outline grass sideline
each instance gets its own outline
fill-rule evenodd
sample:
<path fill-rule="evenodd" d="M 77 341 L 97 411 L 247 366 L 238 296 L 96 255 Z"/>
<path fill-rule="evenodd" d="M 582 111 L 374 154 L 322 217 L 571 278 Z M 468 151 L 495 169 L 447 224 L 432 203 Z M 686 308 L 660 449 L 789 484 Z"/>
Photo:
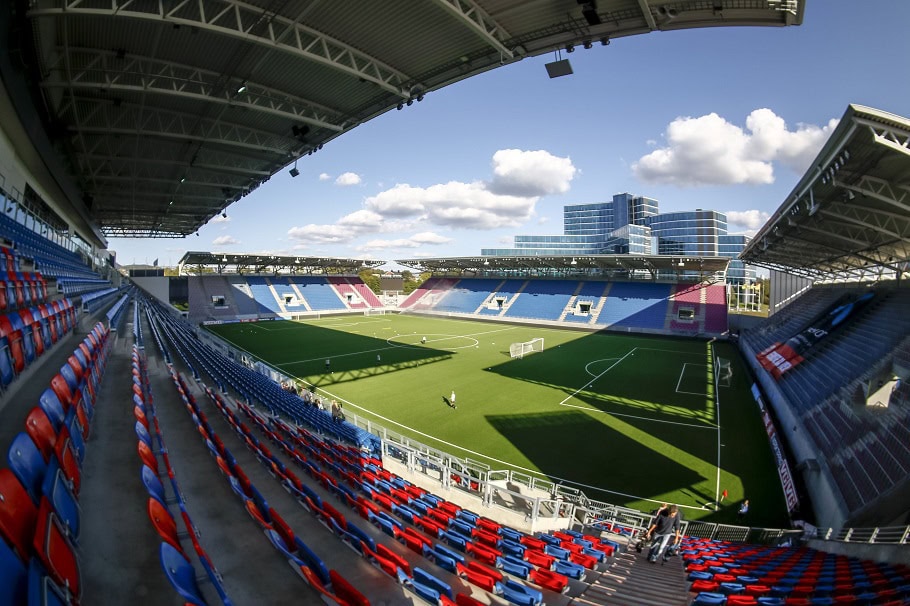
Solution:
<path fill-rule="evenodd" d="M 738 503 L 748 497 L 752 508 L 745 523 L 755 526 L 784 526 L 788 523 L 783 496 L 764 429 L 749 390 L 751 381 L 735 347 L 722 342 L 602 332 L 596 333 L 521 325 L 392 314 L 377 316 L 333 316 L 302 322 L 278 321 L 213 325 L 205 328 L 252 355 L 342 401 L 345 408 L 441 450 L 489 463 L 493 468 L 535 471 L 580 487 L 589 497 L 648 510 L 663 501 L 680 503 L 688 519 L 735 523 Z M 732 362 L 733 381 L 714 394 L 712 351 Z M 511 360 L 509 344 L 543 336 L 546 350 Z M 730 493 L 717 512 L 712 509 L 719 489 Z M 458 410 L 448 407 L 442 399 L 456 391 Z M 719 405 L 723 426 L 716 426 Z"/>

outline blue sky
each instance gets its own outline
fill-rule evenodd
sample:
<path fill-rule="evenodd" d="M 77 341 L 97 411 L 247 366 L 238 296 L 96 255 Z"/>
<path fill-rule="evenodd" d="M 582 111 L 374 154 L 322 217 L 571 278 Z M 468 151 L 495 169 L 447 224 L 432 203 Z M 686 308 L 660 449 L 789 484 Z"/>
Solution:
<path fill-rule="evenodd" d="M 322 151 L 299 161 L 300 176 L 292 179 L 286 169 L 227 210 L 228 220 L 219 218 L 185 239 L 110 239 L 121 264 L 144 263 L 175 264 L 186 250 L 384 259 L 476 255 L 482 247 L 509 247 L 515 234 L 561 234 L 563 205 L 599 202 L 626 191 L 659 199 L 661 211 L 701 208 L 727 211 L 731 232 L 754 232 L 790 192 L 850 102 L 910 117 L 910 38 L 904 32 L 910 16 L 908 0 L 809 0 L 803 26 L 786 28 L 717 28 L 632 36 L 568 54 L 575 74 L 550 81 L 544 67 L 553 54 L 527 59 L 427 94 L 423 102 L 387 113 L 329 143 Z"/>

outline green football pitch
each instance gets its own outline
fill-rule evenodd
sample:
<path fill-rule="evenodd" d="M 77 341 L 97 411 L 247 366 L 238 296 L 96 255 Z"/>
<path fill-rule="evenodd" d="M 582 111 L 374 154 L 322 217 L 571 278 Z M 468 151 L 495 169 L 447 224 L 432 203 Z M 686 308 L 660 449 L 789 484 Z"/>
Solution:
<path fill-rule="evenodd" d="M 749 526 L 783 526 L 787 520 L 783 497 L 765 432 L 749 390 L 751 383 L 735 347 L 729 343 L 615 333 L 583 331 L 422 316 L 389 314 L 373 316 L 333 316 L 301 322 L 281 321 L 216 325 L 206 327 L 229 343 L 344 404 L 344 409 L 440 450 L 487 463 L 492 468 L 538 473 L 578 488 L 594 499 L 650 510 L 655 502 L 672 501 L 683 506 L 687 518 L 734 523 L 739 501 L 750 499 Z M 544 351 L 512 359 L 510 344 L 544 338 Z M 713 357 L 731 361 L 732 379 L 715 386 Z M 715 509 L 720 490 L 728 490 L 728 498 Z M 454 390 L 458 409 L 445 404 Z"/>

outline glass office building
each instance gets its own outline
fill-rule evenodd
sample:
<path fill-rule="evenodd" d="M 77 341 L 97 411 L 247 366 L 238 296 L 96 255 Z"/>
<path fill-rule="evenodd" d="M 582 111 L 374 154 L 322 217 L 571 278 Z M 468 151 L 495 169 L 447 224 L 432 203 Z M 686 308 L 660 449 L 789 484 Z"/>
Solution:
<path fill-rule="evenodd" d="M 513 248 L 483 248 L 480 254 L 490 256 L 519 256 L 623 254 L 689 256 L 722 256 L 732 258 L 726 281 L 738 284 L 755 281 L 755 269 L 735 259 L 752 238 L 741 234 L 728 234 L 726 214 L 712 210 L 677 211 L 660 214 L 658 200 L 626 193 L 613 195 L 612 201 L 590 204 L 568 205 L 564 207 L 564 235 L 516 235 Z"/>

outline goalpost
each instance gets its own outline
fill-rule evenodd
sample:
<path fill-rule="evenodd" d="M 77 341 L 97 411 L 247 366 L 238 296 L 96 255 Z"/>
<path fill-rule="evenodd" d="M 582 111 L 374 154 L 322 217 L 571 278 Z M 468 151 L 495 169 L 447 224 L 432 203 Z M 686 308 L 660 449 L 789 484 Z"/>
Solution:
<path fill-rule="evenodd" d="M 717 357 L 715 359 L 715 377 L 719 387 L 728 387 L 730 386 L 733 373 L 731 366 L 731 361 L 728 359 Z"/>
<path fill-rule="evenodd" d="M 365 316 L 386 315 L 386 308 L 369 308 L 364 310 L 363 314 Z"/>
<path fill-rule="evenodd" d="M 510 354 L 511 358 L 521 358 L 526 354 L 543 351 L 544 347 L 544 338 L 536 338 L 526 342 L 514 343 L 510 345 Z"/>

